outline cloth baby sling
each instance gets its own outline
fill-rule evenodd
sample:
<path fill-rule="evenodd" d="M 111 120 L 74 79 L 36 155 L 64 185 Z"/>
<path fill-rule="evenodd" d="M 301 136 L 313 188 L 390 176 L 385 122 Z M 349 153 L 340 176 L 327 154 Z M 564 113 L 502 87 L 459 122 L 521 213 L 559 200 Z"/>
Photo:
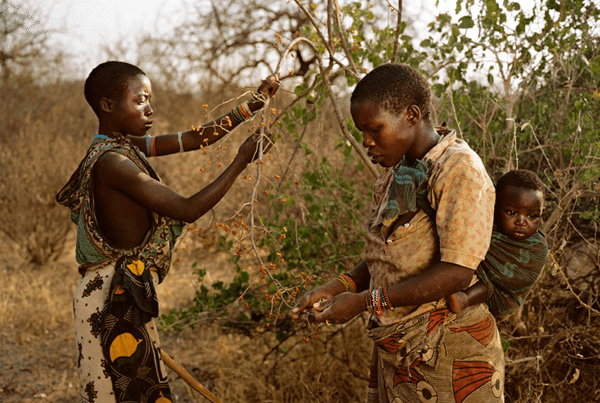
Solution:
<path fill-rule="evenodd" d="M 539 230 L 531 237 L 521 241 L 516 241 L 501 233 L 494 224 L 489 250 L 484 260 L 480 264 L 476 271 L 477 278 L 487 287 L 489 296 L 486 302 L 492 314 L 497 317 L 509 314 L 522 305 L 542 271 L 548 255 L 548 246 L 545 237 Z M 382 217 L 384 225 L 391 226 L 401 215 L 416 211 L 417 207 L 421 208 L 435 223 L 436 212 L 427 199 L 429 174 L 429 165 L 425 162 L 418 159 L 411 168 L 404 158 L 400 165 L 392 169 L 393 177 L 388 190 L 388 202 Z"/>

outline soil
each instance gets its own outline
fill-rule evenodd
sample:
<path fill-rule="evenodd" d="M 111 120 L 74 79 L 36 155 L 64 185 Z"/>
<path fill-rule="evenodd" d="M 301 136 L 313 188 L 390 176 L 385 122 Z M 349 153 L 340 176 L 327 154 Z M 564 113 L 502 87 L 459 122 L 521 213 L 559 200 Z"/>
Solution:
<path fill-rule="evenodd" d="M 78 402 L 76 367 L 76 351 L 72 327 L 71 296 L 78 280 L 77 267 L 71 254 L 55 262 L 42 267 L 24 263 L 13 264 L 19 259 L 9 250 L 0 250 L 0 403 L 56 402 Z M 209 343 L 219 343 L 220 334 L 213 329 L 191 330 L 180 333 L 160 331 L 162 348 L 173 358 L 210 389 L 212 376 L 210 357 L 194 346 L 200 337 Z M 192 297 L 194 292 L 191 270 L 181 263 L 175 264 L 174 271 L 159 288 L 159 298 L 163 312 Z M 190 388 L 169 368 L 170 383 L 174 402 L 201 402 L 208 401 Z"/>

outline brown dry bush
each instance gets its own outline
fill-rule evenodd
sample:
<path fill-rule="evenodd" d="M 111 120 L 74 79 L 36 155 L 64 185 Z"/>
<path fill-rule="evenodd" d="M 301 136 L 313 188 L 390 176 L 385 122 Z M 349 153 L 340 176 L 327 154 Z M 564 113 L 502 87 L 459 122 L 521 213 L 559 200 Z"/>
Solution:
<path fill-rule="evenodd" d="M 323 327 L 322 333 L 306 342 L 304 338 L 311 330 L 300 327 L 293 336 L 282 342 L 276 340 L 277 328 L 285 323 L 274 324 L 275 329 L 260 328 L 254 333 L 238 332 L 219 327 L 220 323 L 231 322 L 243 308 L 236 304 L 220 316 L 207 311 L 196 320 L 193 330 L 187 329 L 180 333 L 168 331 L 166 337 L 179 340 L 177 351 L 185 344 L 190 351 L 184 355 L 171 354 L 225 401 L 256 402 L 296 402 L 300 401 L 345 402 L 362 402 L 366 392 L 366 379 L 370 362 L 371 346 L 364 331 L 362 319 L 345 326 Z M 169 301 L 177 300 L 176 304 L 162 305 L 163 312 L 193 305 L 194 294 L 202 284 L 194 281 L 192 263 L 207 271 L 202 283 L 208 286 L 217 281 L 230 282 L 235 274 L 234 264 L 229 261 L 235 251 L 225 251 L 219 247 L 220 236 L 238 243 L 240 237 L 216 228 L 215 223 L 231 223 L 232 214 L 250 200 L 257 173 L 256 166 L 251 166 L 244 174 L 253 180 L 239 180 L 225 198 L 208 214 L 196 223 L 194 231 L 188 231 L 178 245 L 177 260 L 170 276 L 166 279 L 161 292 L 169 295 Z M 312 169 L 326 156 L 334 167 L 345 166 L 343 154 L 332 152 L 341 138 L 331 126 L 334 121 L 329 107 L 324 107 L 318 119 L 307 127 L 305 140 L 315 152 L 307 154 L 299 148 L 291 134 L 283 133 L 270 153 L 274 157 L 261 166 L 261 182 L 256 209 L 259 216 L 269 215 L 270 201 L 263 191 L 269 188 L 274 195 L 283 182 L 303 182 L 300 173 L 306 169 Z M 187 155 L 158 159 L 154 161 L 165 181 L 179 189 L 191 190 L 207 179 L 216 177 L 216 163 L 227 161 L 226 153 L 220 152 L 220 144 L 205 153 L 191 153 Z M 239 243 L 243 250 L 239 264 L 250 273 L 252 286 L 264 287 L 252 249 L 247 240 Z M 296 206 L 285 211 L 301 222 L 308 211 L 302 200 L 296 198 Z M 246 134 L 247 124 L 226 141 L 229 152 Z M 187 283 L 189 293 L 172 295 L 170 289 L 177 290 L 173 285 Z M 357 178 L 365 176 L 353 166 L 345 171 L 346 175 Z M 286 189 L 286 196 L 297 197 L 297 186 Z M 333 275 L 324 267 L 323 278 Z M 365 177 L 365 195 L 370 190 Z M 345 233 L 350 238 L 360 235 Z M 175 348 L 165 343 L 164 349 Z M 205 168 L 204 172 L 198 172 L 199 167 Z M 160 108 L 157 100 L 155 111 Z M 247 215 L 247 208 L 241 211 Z"/>
<path fill-rule="evenodd" d="M 2 210 L 0 217 L 0 236 L 9 241 L 25 260 L 41 265 L 56 259 L 63 253 L 71 227 L 68 211 L 56 204 L 54 197 L 74 168 L 86 147 L 81 134 L 93 130 L 91 112 L 87 113 L 81 104 L 83 97 L 79 88 L 60 82 L 53 85 L 37 86 L 23 82 L 7 96 L 10 107 L 9 111 L 3 110 L 12 117 L 4 121 L 0 143 L 0 206 Z"/>
<path fill-rule="evenodd" d="M 599 302 L 600 288 L 600 250 L 596 229 L 592 226 L 586 226 L 574 219 L 565 219 L 564 228 L 560 233 L 562 241 L 551 250 L 547 270 L 536 285 L 520 313 L 499 324 L 503 336 L 510 344 L 507 354 L 506 391 L 507 402 L 591 402 L 600 400 L 600 333 L 600 306 Z"/>

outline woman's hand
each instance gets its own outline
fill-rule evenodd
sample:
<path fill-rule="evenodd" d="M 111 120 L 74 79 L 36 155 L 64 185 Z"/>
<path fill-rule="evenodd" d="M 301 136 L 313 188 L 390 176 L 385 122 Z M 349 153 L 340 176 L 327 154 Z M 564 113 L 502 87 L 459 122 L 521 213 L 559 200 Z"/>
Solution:
<path fill-rule="evenodd" d="M 290 313 L 292 319 L 299 321 L 303 321 L 307 319 L 307 314 L 311 312 L 311 317 L 314 313 L 315 305 L 322 301 L 330 300 L 335 296 L 345 291 L 344 285 L 339 281 L 333 280 L 304 294 Z"/>
<path fill-rule="evenodd" d="M 249 102 L 249 107 L 252 112 L 256 112 L 258 110 L 263 107 L 270 97 L 274 97 L 281 84 L 277 77 L 274 75 L 269 75 L 260 85 L 257 90 L 253 97 Z"/>
<path fill-rule="evenodd" d="M 263 145 L 263 155 L 270 149 L 273 144 L 273 139 L 271 135 L 266 127 L 260 127 L 240 145 L 238 152 L 238 158 L 242 158 L 246 163 L 250 163 L 254 161 L 259 158 L 259 147 L 261 140 Z M 260 134 L 261 128 L 264 130 L 264 133 Z"/>
<path fill-rule="evenodd" d="M 314 308 L 311 312 L 314 316 L 310 315 L 311 322 L 318 323 L 325 323 L 323 322 L 338 324 L 345 323 L 359 314 L 366 310 L 366 305 L 364 293 L 356 293 L 346 292 L 336 296 L 331 299 L 315 303 Z"/>
<path fill-rule="evenodd" d="M 258 93 L 265 96 L 274 97 L 281 83 L 275 75 L 269 75 L 260 85 L 257 90 Z"/>

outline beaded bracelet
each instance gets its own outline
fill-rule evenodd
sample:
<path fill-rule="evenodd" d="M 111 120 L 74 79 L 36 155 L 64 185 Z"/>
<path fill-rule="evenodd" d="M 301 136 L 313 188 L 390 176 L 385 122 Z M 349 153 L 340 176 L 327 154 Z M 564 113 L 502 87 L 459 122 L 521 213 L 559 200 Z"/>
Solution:
<path fill-rule="evenodd" d="M 372 310 L 371 295 L 371 294 L 368 290 L 364 292 L 366 308 L 369 314 L 373 314 Z"/>
<path fill-rule="evenodd" d="M 374 289 L 371 291 L 365 291 L 365 302 L 367 310 L 370 314 L 375 314 L 379 316 L 383 315 L 385 309 L 394 310 L 394 308 L 389 297 L 387 287 L 380 287 L 382 288 Z"/>
<path fill-rule="evenodd" d="M 244 101 L 243 103 L 233 108 L 230 113 L 238 123 L 241 123 L 248 120 L 253 116 L 253 112 L 251 110 L 249 106 L 248 101 Z"/>
<path fill-rule="evenodd" d="M 347 292 L 356 292 L 357 288 L 356 284 L 351 276 L 347 274 L 341 274 L 336 277 L 336 280 L 340 281 L 344 286 Z"/>
<path fill-rule="evenodd" d="M 387 286 L 381 289 L 383 294 L 384 307 L 391 310 L 394 310 L 394 308 L 389 297 Z"/>
<path fill-rule="evenodd" d="M 381 299 L 380 289 L 377 289 L 373 290 L 374 301 L 373 303 L 376 310 L 376 312 L 378 316 L 382 316 L 383 312 L 383 307 L 381 302 L 382 298 Z"/>

